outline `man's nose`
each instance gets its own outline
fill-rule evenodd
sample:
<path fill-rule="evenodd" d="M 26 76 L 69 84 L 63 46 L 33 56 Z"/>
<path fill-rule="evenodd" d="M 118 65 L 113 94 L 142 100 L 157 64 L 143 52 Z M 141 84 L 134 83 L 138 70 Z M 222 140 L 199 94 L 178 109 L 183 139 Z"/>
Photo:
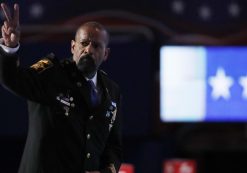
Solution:
<path fill-rule="evenodd" d="M 91 43 L 90 44 L 89 43 L 85 49 L 85 53 L 90 54 L 94 53 L 93 52 L 93 47 Z"/>

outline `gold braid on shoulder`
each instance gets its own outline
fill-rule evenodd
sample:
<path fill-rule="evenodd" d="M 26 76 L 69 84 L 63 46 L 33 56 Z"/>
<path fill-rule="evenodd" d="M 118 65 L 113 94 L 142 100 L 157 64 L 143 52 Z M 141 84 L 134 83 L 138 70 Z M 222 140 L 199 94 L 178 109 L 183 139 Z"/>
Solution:
<path fill-rule="evenodd" d="M 53 65 L 52 61 L 50 59 L 46 58 L 40 60 L 36 63 L 34 64 L 29 68 L 31 68 L 38 72 L 41 72 L 47 69 L 48 68 L 52 67 Z"/>

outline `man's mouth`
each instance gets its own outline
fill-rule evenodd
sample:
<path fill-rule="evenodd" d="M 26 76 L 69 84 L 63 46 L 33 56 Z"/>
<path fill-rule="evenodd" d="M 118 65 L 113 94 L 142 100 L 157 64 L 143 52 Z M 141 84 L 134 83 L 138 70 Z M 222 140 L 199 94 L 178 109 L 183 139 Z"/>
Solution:
<path fill-rule="evenodd" d="M 82 72 L 85 77 L 92 78 L 95 74 L 97 70 L 96 65 L 94 61 L 94 60 L 91 55 L 87 54 L 88 55 L 83 55 L 79 60 L 77 64 L 78 69 Z"/>

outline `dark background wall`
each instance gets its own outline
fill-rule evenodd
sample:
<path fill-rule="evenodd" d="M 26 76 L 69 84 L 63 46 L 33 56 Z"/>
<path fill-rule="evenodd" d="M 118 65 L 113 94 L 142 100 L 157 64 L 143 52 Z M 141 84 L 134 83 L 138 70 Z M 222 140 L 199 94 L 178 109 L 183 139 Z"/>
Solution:
<path fill-rule="evenodd" d="M 106 25 L 110 32 L 112 37 L 110 44 L 111 52 L 109 60 L 102 67 L 121 87 L 123 95 L 123 112 L 124 161 L 135 165 L 136 173 L 161 173 L 163 161 L 172 158 L 191 158 L 197 160 L 199 173 L 238 172 L 246 172 L 245 164 L 247 153 L 246 123 L 197 123 L 161 124 L 157 121 L 158 113 L 158 79 L 159 63 L 158 58 L 160 46 L 164 44 L 195 44 L 218 45 L 245 45 L 247 36 L 246 23 L 246 2 L 242 0 L 220 0 L 216 2 L 209 0 L 202 1 L 194 0 L 177 0 L 113 1 L 109 0 L 103 1 L 96 0 L 84 1 L 76 0 L 50 1 L 46 0 L 40 1 L 27 0 L 20 2 L 20 17 L 22 33 L 21 48 L 22 66 L 28 66 L 52 51 L 60 58 L 70 58 L 70 42 L 77 26 L 82 22 L 90 20 L 96 20 Z M 17 172 L 18 167 L 26 137 L 28 122 L 26 103 L 24 99 L 14 96 L 0 86 L 0 173 L 13 173 Z M 8 1 L 11 6 L 16 1 Z"/>

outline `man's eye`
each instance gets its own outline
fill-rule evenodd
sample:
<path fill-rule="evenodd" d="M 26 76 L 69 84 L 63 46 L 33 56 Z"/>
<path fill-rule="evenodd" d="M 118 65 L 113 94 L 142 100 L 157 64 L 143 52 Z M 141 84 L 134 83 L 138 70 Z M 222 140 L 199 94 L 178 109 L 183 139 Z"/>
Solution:
<path fill-rule="evenodd" d="M 88 45 L 88 42 L 81 42 L 81 45 L 85 47 L 86 46 Z"/>

